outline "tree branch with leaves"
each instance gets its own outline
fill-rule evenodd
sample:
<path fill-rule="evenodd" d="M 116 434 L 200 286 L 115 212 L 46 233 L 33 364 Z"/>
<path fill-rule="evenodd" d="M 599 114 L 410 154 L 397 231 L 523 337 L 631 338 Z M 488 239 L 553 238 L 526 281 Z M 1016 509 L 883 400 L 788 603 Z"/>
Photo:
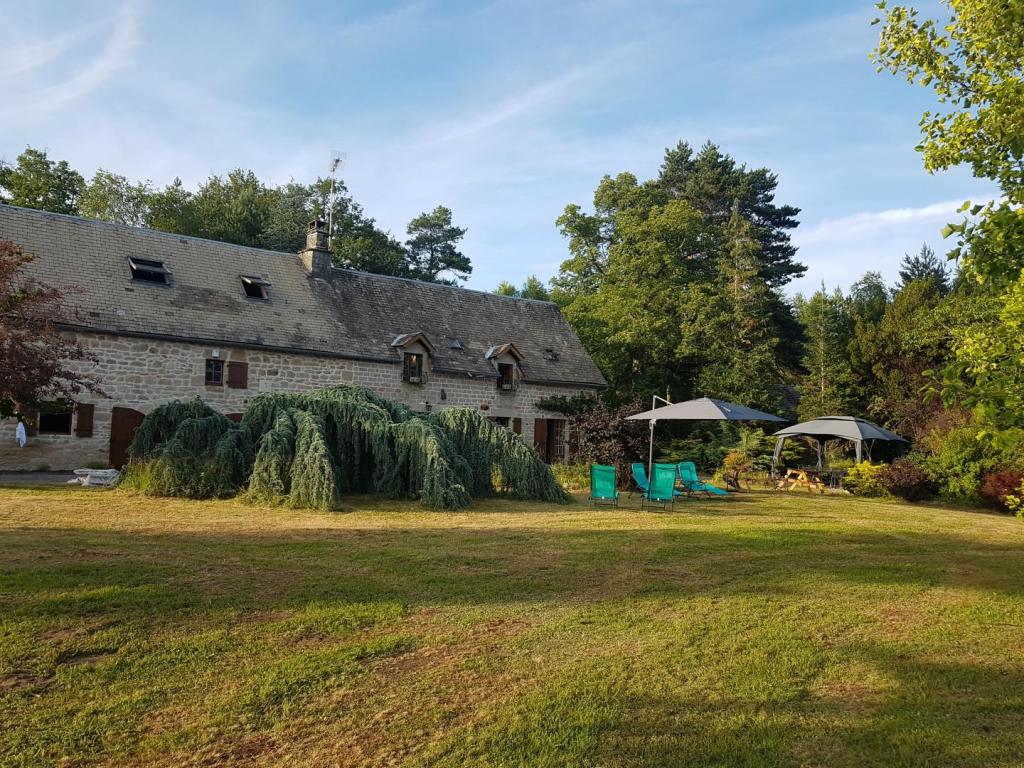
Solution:
<path fill-rule="evenodd" d="M 82 371 L 82 365 L 95 359 L 78 341 L 61 330 L 61 324 L 71 322 L 73 318 L 65 306 L 63 293 L 34 279 L 25 277 L 19 270 L 34 258 L 13 242 L 0 240 L 0 361 L 0 415 L 11 415 L 29 409 L 33 409 L 48 401 L 70 401 L 85 391 L 102 394 L 97 379 Z"/>

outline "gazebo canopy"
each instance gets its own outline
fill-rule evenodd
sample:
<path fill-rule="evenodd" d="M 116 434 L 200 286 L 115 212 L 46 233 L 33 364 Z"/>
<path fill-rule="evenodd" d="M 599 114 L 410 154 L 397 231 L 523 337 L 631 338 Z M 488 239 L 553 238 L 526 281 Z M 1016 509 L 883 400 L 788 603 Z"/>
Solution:
<path fill-rule="evenodd" d="M 882 441 L 908 443 L 906 439 L 873 423 L 859 418 L 847 416 L 826 416 L 787 427 L 773 434 L 778 438 L 774 456 L 775 463 L 779 459 L 785 439 L 791 437 L 812 437 L 819 443 L 819 466 L 821 462 L 820 449 L 823 443 L 835 439 L 854 441 L 858 463 L 862 460 L 863 446 L 866 441 L 870 441 L 869 446 L 875 441 Z"/>

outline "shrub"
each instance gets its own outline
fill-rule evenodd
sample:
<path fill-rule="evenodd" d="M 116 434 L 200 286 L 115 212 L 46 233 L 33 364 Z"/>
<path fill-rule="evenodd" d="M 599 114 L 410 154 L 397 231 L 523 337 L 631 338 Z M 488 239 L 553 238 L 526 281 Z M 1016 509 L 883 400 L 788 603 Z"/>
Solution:
<path fill-rule="evenodd" d="M 1002 511 L 1019 508 L 1019 502 L 1022 486 L 1022 473 L 1014 469 L 1002 467 L 983 475 L 979 491 L 980 495 L 988 507 Z"/>
<path fill-rule="evenodd" d="M 844 489 L 854 495 L 868 497 L 877 497 L 884 496 L 886 492 L 880 481 L 880 474 L 884 468 L 884 465 L 862 462 L 855 465 L 848 470 L 843 482 Z"/>
<path fill-rule="evenodd" d="M 881 468 L 877 476 L 878 481 L 888 493 L 911 502 L 919 501 L 930 495 L 932 488 L 931 483 L 927 475 L 914 459 L 905 457 L 896 459 L 890 464 Z"/>
<path fill-rule="evenodd" d="M 731 450 L 724 458 L 720 472 L 716 474 L 716 480 L 721 474 L 721 482 L 734 483 L 738 485 L 742 482 L 750 484 L 753 475 L 754 463 L 752 458 L 744 450 Z"/>
<path fill-rule="evenodd" d="M 983 474 L 994 469 L 997 463 L 995 452 L 991 444 L 978 439 L 978 428 L 965 425 L 945 432 L 932 432 L 922 441 L 930 454 L 923 462 L 923 469 L 934 484 L 940 499 L 954 503 L 977 505 L 982 501 L 979 491 Z"/>
<path fill-rule="evenodd" d="M 591 397 L 582 401 L 585 405 L 578 411 L 570 414 L 569 464 L 583 466 L 581 489 L 589 486 L 589 464 L 598 464 L 616 466 L 618 487 L 625 488 L 630 481 L 632 461 L 645 461 L 648 454 L 647 424 L 639 421 L 626 421 L 625 417 L 644 410 L 644 402 L 637 400 L 619 405 L 609 403 L 604 400 Z"/>
<path fill-rule="evenodd" d="M 559 463 L 551 464 L 551 470 L 557 482 L 564 488 L 570 491 L 577 491 L 589 488 L 590 480 L 590 464 L 582 462 L 570 463 Z M 616 475 L 620 485 L 622 479 Z"/>

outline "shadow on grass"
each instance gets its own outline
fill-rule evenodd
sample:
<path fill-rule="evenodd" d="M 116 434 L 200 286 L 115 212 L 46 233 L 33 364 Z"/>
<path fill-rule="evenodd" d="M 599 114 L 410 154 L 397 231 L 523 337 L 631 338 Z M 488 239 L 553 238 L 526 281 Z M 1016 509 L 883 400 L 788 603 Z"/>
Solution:
<path fill-rule="evenodd" d="M 521 525 L 496 528 L 452 527 L 397 527 L 381 529 L 299 529 L 262 533 L 187 533 L 159 534 L 66 528 L 0 530 L 0 608 L 16 616 L 110 613 L 152 617 L 194 608 L 271 610 L 305 604 L 312 600 L 395 600 L 408 606 L 589 599 L 602 600 L 606 595 L 671 598 L 785 594 L 817 585 L 963 587 L 1017 596 L 1024 594 L 1024 549 L 929 532 L 852 532 L 771 526 L 725 532 L 684 529 L 557 529 Z"/>
<path fill-rule="evenodd" d="M 841 649 L 847 658 L 871 665 L 893 683 L 885 692 L 868 692 L 852 686 L 832 691 L 819 691 L 777 702 L 755 701 L 739 697 L 718 701 L 680 696 L 626 695 L 618 706 L 619 717 L 600 747 L 609 765 L 666 766 L 796 766 L 813 765 L 923 768 L 940 765 L 1020 765 L 1024 759 L 1024 732 L 1018 727 L 1024 714 L 1024 673 L 1020 669 L 926 659 L 883 645 L 858 643 Z"/>
<path fill-rule="evenodd" d="M 403 637 L 386 635 L 377 646 L 358 641 L 339 650 L 315 645 L 317 631 L 339 634 L 326 620 L 418 635 L 400 623 L 403 609 L 544 604 L 572 609 L 572 616 L 550 613 L 543 631 L 562 638 L 586 633 L 593 640 L 580 648 L 615 654 L 597 664 L 593 679 L 566 690 L 546 677 L 533 682 L 523 707 L 475 742 L 493 765 L 565 765 L 566 744 L 578 746 L 578 765 L 894 766 L 1021 764 L 1024 677 L 1010 655 L 1005 669 L 973 663 L 969 645 L 955 661 L 929 656 L 944 647 L 933 638 L 917 648 L 911 628 L 884 643 L 848 640 L 832 623 L 852 629 L 877 606 L 909 601 L 933 587 L 971 590 L 983 601 L 1024 596 L 1024 548 L 929 530 L 880 531 L 807 524 L 810 517 L 759 524 L 601 528 L 567 525 L 547 507 L 547 526 L 528 515 L 495 527 L 475 526 L 461 514 L 412 522 L 392 513 L 386 527 L 159 533 L 79 527 L 0 529 L 0 618 L 25 638 L 20 654 L 38 668 L 36 631 L 57 625 L 109 624 L 108 633 L 48 642 L 78 655 L 56 657 L 55 681 L 36 707 L 23 688 L 18 746 L 35 744 L 33 733 L 49 727 L 52 753 L 104 754 L 106 730 L 142 729 L 148 712 L 183 694 L 175 681 L 204 680 L 209 668 L 229 661 L 241 641 L 255 661 L 242 691 L 261 718 L 286 720 L 279 708 L 313 702 L 351 655 L 370 654 L 354 671 L 405 648 Z M 49 720 L 76 711 L 81 701 L 70 697 L 61 709 L 44 698 L 68 693 L 84 697 L 100 715 L 67 737 Z M 948 626 L 989 621 L 983 605 L 954 603 L 942 607 Z M 676 682 L 687 648 L 694 664 L 709 666 L 711 675 L 689 686 Z M 86 652 L 115 648 L 125 639 L 124 658 L 63 668 Z M 103 704 L 107 679 L 146 693 Z M 821 664 L 850 664 L 834 686 L 816 685 Z M 164 623 L 189 639 L 151 645 L 151 625 Z M 731 500 L 706 514 L 758 514 L 756 506 Z M 571 657 L 546 668 L 575 678 L 585 662 Z M 889 686 L 857 686 L 859 668 L 877 670 Z M 294 659 L 266 655 L 277 644 L 308 643 Z M 249 618 L 268 623 L 267 636 L 230 630 Z M 451 755 L 463 755 L 464 730 L 452 733 Z M 718 602 L 731 597 L 749 598 L 749 612 Z M 1000 622 L 1013 610 L 1001 605 L 991 610 Z M 683 627 L 692 633 L 690 644 L 675 641 Z M 605 662 L 624 670 L 619 677 L 608 673 Z M 365 617 L 347 609 L 366 604 Z M 796 594 L 806 603 L 776 599 Z M 288 613 L 317 606 L 298 618 Z M 661 601 L 662 615 L 647 615 Z M 748 685 L 729 686 L 728 676 Z"/>

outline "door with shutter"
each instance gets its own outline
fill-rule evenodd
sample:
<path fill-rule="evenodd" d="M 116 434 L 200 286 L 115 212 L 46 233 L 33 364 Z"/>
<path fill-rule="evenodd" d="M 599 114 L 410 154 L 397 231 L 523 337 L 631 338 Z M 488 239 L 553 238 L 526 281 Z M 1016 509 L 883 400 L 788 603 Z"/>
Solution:
<path fill-rule="evenodd" d="M 117 469 L 122 468 L 127 461 L 127 452 L 136 430 L 143 421 L 145 414 L 130 408 L 115 407 L 112 409 L 109 460 L 110 466 Z"/>

